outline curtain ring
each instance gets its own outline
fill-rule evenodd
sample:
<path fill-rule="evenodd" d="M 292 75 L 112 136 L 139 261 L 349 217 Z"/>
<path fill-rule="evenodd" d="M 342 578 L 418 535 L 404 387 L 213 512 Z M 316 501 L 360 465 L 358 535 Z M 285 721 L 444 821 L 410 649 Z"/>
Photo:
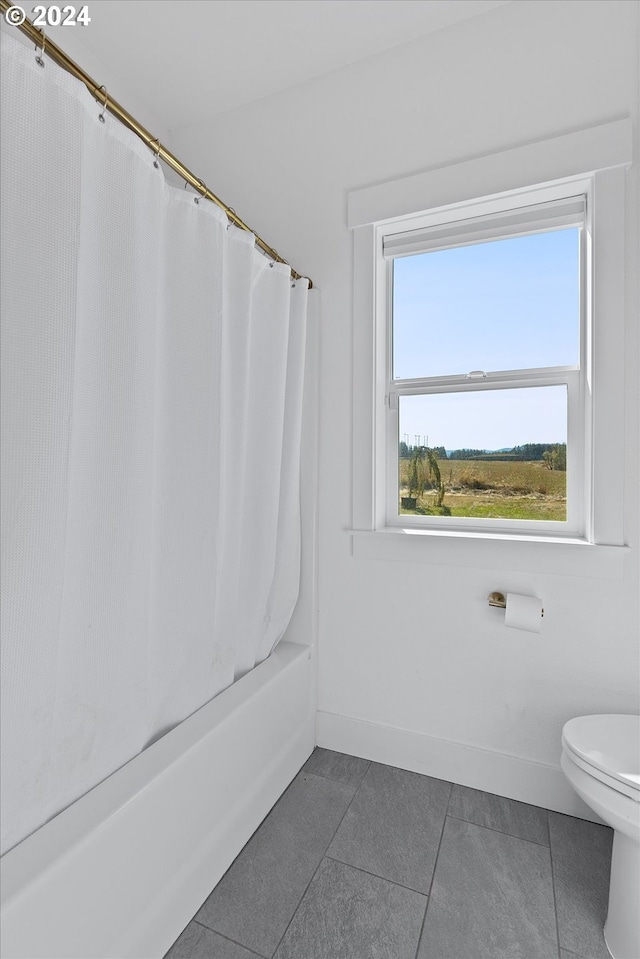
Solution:
<path fill-rule="evenodd" d="M 40 54 L 37 53 L 38 48 L 36 43 L 35 47 L 36 53 L 35 61 L 40 67 L 44 68 L 45 62 L 43 58 L 44 56 L 46 39 L 43 31 L 41 31 L 42 40 L 42 44 Z"/>
<path fill-rule="evenodd" d="M 202 191 L 202 196 L 205 197 L 208 191 L 207 187 L 202 180 L 198 180 L 198 188 Z M 197 204 L 199 204 L 199 198 L 195 196 L 194 201 Z"/>
<path fill-rule="evenodd" d="M 157 138 L 150 142 L 157 144 L 157 148 L 154 152 L 154 157 L 153 164 L 156 169 L 159 169 L 160 167 L 158 160 L 160 149 L 159 141 Z"/>
<path fill-rule="evenodd" d="M 100 122 L 105 123 L 105 113 L 107 109 L 108 101 L 108 94 L 105 86 L 101 85 L 98 89 L 99 91 L 102 90 L 104 91 L 104 100 L 102 112 L 99 114 L 99 118 Z"/>
<path fill-rule="evenodd" d="M 185 178 L 184 185 L 184 189 L 187 190 L 189 186 L 190 185 L 186 179 Z M 194 197 L 194 201 L 197 205 L 199 203 L 199 199 L 198 197 Z"/>

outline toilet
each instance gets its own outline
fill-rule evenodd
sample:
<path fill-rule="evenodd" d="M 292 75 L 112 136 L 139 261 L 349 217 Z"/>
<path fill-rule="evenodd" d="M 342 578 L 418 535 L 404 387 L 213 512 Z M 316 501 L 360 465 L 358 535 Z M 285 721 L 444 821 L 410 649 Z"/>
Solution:
<path fill-rule="evenodd" d="M 614 959 L 638 959 L 640 955 L 640 715 L 606 715 L 577 716 L 563 726 L 561 766 L 569 782 L 584 801 L 614 832 L 608 912 L 604 930 L 606 944 Z"/>

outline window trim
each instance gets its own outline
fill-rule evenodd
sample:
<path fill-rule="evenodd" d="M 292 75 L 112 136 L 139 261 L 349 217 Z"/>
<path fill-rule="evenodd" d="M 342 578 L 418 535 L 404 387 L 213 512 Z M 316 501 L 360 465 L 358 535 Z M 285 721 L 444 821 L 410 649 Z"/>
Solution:
<path fill-rule="evenodd" d="M 625 169 L 632 160 L 631 122 L 629 118 L 433 171 L 352 192 L 348 199 L 348 222 L 353 231 L 354 253 L 353 403 L 353 482 L 351 530 L 355 556 L 481 565 L 499 542 L 503 561 L 512 569 L 540 568 L 541 547 L 556 562 L 568 573 L 590 575 L 604 564 L 604 575 L 620 566 L 612 565 L 616 547 L 624 547 L 623 518 L 624 462 L 623 406 L 624 316 L 624 209 Z M 379 356 L 387 349 L 385 325 L 376 322 L 376 303 L 384 293 L 376 270 L 377 230 L 411 214 L 418 229 L 427 216 L 434 222 L 448 209 L 483 202 L 494 209 L 509 201 L 513 194 L 544 189 L 566 196 L 570 185 L 587 181 L 589 188 L 588 213 L 597 229 L 592 254 L 596 284 L 589 282 L 585 294 L 594 314 L 594 330 L 585 347 L 589 373 L 587 387 L 594 397 L 592 421 L 585 433 L 588 458 L 593 445 L 607 463 L 606 471 L 597 461 L 594 465 L 588 528 L 582 536 L 544 537 L 532 535 L 387 527 L 378 479 L 386 464 L 380 418 L 374 416 L 375 400 L 381 388 Z"/>
<path fill-rule="evenodd" d="M 385 394 L 375 398 L 375 415 L 384 418 L 384 430 L 378 431 L 379 442 L 384 442 L 387 466 L 383 479 L 379 476 L 377 487 L 384 486 L 386 526 L 425 529 L 521 534 L 562 537 L 590 536 L 590 516 L 585 516 L 585 504 L 591 500 L 590 472 L 584 469 L 587 446 L 584 436 L 589 427 L 591 412 L 586 387 L 587 342 L 591 319 L 586 289 L 590 268 L 587 237 L 589 230 L 589 180 L 571 181 L 559 198 L 557 187 L 525 193 L 525 206 L 520 191 L 501 198 L 500 203 L 481 201 L 437 213 L 437 226 L 427 213 L 418 229 L 407 230 L 407 217 L 376 226 L 376 271 L 384 288 L 376 305 L 377 322 L 386 323 L 385 352 L 377 358 L 384 366 Z M 493 239 L 529 235 L 572 226 L 581 229 L 579 257 L 580 292 L 579 353 L 577 365 L 569 367 L 550 367 L 487 372 L 481 381 L 469 379 L 468 374 L 402 379 L 393 377 L 393 330 L 392 326 L 393 264 L 396 258 L 436 250 L 456 248 Z M 406 395 L 444 394 L 539 387 L 563 384 L 567 389 L 567 521 L 555 521 L 412 516 L 398 513 L 398 417 L 394 414 L 398 397 Z M 376 380 L 381 382 L 383 370 Z"/>

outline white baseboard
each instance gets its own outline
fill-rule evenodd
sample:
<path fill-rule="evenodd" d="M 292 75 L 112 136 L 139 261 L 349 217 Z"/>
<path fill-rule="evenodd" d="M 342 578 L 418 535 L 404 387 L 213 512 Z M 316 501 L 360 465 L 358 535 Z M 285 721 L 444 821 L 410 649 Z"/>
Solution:
<path fill-rule="evenodd" d="M 316 738 L 318 746 L 423 774 L 587 820 L 600 823 L 600 819 L 591 811 L 570 786 L 560 766 L 542 763 L 479 747 L 433 737 L 420 733 L 319 710 L 316 715 Z"/>

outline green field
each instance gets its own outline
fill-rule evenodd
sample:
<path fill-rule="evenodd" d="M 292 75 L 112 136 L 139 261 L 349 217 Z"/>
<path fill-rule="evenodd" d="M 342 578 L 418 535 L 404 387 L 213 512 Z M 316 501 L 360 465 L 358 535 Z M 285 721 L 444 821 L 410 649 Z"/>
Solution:
<path fill-rule="evenodd" d="M 423 490 L 410 490 L 416 501 L 416 509 L 398 508 L 401 515 L 449 515 L 457 517 L 499 518 L 566 521 L 566 472 L 561 470 L 549 470 L 543 461 L 453 460 L 438 460 L 444 491 L 442 510 L 436 506 L 437 490 L 433 478 L 425 480 Z M 409 482 L 410 460 L 400 459 L 400 498 L 409 496 Z"/>

